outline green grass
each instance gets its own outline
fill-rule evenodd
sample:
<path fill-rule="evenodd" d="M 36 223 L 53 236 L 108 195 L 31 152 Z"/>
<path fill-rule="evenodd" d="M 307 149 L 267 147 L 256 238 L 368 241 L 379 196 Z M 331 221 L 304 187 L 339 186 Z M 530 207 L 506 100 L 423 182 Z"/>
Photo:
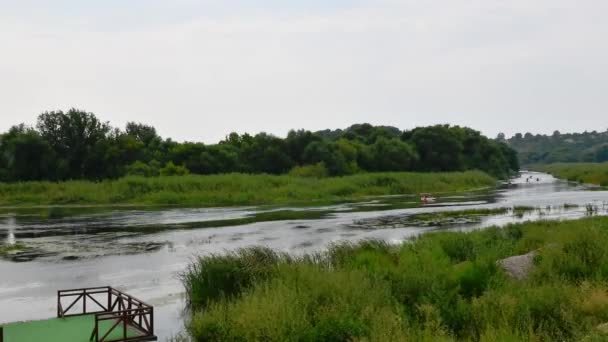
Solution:
<path fill-rule="evenodd" d="M 6 256 L 10 253 L 20 251 L 26 248 L 24 245 L 18 243 L 13 245 L 9 245 L 3 244 L 0 243 L 0 257 Z"/>
<path fill-rule="evenodd" d="M 433 223 L 450 222 L 454 220 L 463 219 L 473 221 L 478 221 L 484 216 L 505 214 L 509 212 L 509 208 L 492 208 L 490 209 L 469 209 L 454 211 L 445 211 L 415 214 L 408 217 L 408 220 L 413 222 L 425 224 Z"/>
<path fill-rule="evenodd" d="M 544 165 L 536 165 L 531 167 L 531 169 L 549 173 L 558 178 L 565 179 L 569 181 L 584 183 L 594 184 L 602 186 L 608 186 L 608 162 L 604 163 L 560 163 Z"/>
<path fill-rule="evenodd" d="M 373 173 L 318 179 L 308 177 L 234 174 L 204 176 L 200 175 L 149 178 L 133 177 L 98 182 L 80 181 L 71 181 L 59 183 L 43 182 L 0 183 L 0 206 L 65 205 L 83 205 L 138 204 L 214 206 L 313 203 L 357 200 L 369 196 L 408 194 L 415 194 L 421 192 L 446 192 L 472 190 L 494 186 L 496 179 L 480 171 L 467 171 L 450 173 Z"/>
<path fill-rule="evenodd" d="M 539 341 L 607 340 L 608 335 L 604 335 L 595 327 L 608 321 L 608 217 L 594 217 L 575 221 L 555 222 L 533 222 L 466 233 L 446 232 L 426 234 L 414 241 L 395 246 L 373 241 L 333 246 L 325 253 L 295 257 L 262 248 L 243 249 L 229 254 L 199 257 L 182 276 L 193 314 L 187 328 L 195 341 L 229 341 L 244 340 L 289 341 Z M 511 280 L 497 265 L 496 260 L 537 250 L 534 269 L 525 281 Z"/>
<path fill-rule="evenodd" d="M 95 315 L 71 317 L 61 319 L 57 318 L 52 319 L 8 324 L 4 326 L 5 342 L 38 342 L 42 341 L 49 342 L 88 342 L 95 325 Z M 112 327 L 115 321 L 106 320 L 101 322 L 100 327 L 100 339 Z M 112 331 L 108 337 L 108 340 L 113 340 L 123 337 L 122 324 L 119 327 Z M 139 336 L 139 332 L 133 328 L 127 328 L 127 336 L 132 337 Z"/>

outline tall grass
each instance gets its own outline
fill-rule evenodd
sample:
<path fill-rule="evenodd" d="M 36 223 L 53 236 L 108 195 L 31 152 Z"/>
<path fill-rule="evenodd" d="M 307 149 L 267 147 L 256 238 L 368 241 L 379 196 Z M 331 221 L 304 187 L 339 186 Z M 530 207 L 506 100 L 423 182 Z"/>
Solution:
<path fill-rule="evenodd" d="M 105 204 L 149 204 L 215 206 L 277 204 L 305 202 L 327 202 L 359 199 L 366 196 L 409 194 L 421 192 L 444 192 L 476 189 L 495 185 L 495 179 L 482 172 L 475 171 L 448 173 L 374 173 L 318 179 L 308 177 L 234 174 L 201 176 L 195 175 L 150 178 L 132 177 L 98 182 L 80 181 L 71 181 L 59 183 L 45 182 L 0 183 L 0 206 L 19 205 Z"/>
<path fill-rule="evenodd" d="M 608 186 L 608 162 L 604 163 L 560 163 L 544 165 L 537 165 L 532 167 L 532 169 L 549 173 L 558 178 L 576 182 L 594 184 L 604 186 Z"/>
<path fill-rule="evenodd" d="M 469 233 L 434 233 L 423 236 L 414 241 L 397 246 L 372 241 L 355 245 L 349 244 L 332 246 L 327 252 L 299 257 L 291 257 L 262 248 L 244 249 L 225 256 L 216 255 L 198 258 L 183 276 L 193 313 L 188 326 L 194 341 L 224 341 L 247 340 L 282 341 L 528 341 L 604 340 L 608 337 L 595 328 L 608 320 L 608 218 L 596 217 L 576 221 L 527 223 Z M 496 263 L 498 259 L 534 251 L 538 252 L 533 270 L 527 279 L 520 281 L 509 278 Z"/>

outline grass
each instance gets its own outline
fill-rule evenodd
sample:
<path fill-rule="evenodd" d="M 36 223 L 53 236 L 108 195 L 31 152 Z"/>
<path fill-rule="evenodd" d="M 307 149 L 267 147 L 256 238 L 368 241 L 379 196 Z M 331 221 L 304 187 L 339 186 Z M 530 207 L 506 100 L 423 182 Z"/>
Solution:
<path fill-rule="evenodd" d="M 507 214 L 509 210 L 508 208 L 492 208 L 490 209 L 470 209 L 454 211 L 445 211 L 426 213 L 416 214 L 409 216 L 408 220 L 416 224 L 437 224 L 454 222 L 458 220 L 466 220 L 470 222 L 474 222 L 479 221 L 483 217 L 491 215 Z"/>
<path fill-rule="evenodd" d="M 20 251 L 26 248 L 25 247 L 25 246 L 21 244 L 17 243 L 12 245 L 0 244 L 0 257 L 6 256 L 11 253 Z"/>
<path fill-rule="evenodd" d="M 445 232 L 427 234 L 411 242 L 395 246 L 376 241 L 335 245 L 323 253 L 294 257 L 263 248 L 247 248 L 228 254 L 196 258 L 182 277 L 193 313 L 187 329 L 195 341 L 229 341 L 244 340 L 289 341 L 512 341 L 604 340 L 608 338 L 597 327 L 608 321 L 608 217 L 594 217 L 575 221 L 555 222 L 531 222 L 469 233 Z M 538 250 L 534 268 L 527 279 L 520 281 L 509 278 L 496 263 L 499 259 Z"/>
<path fill-rule="evenodd" d="M 71 181 L 59 183 L 43 182 L 0 183 L 0 206 L 73 205 L 101 205 L 134 204 L 218 206 L 300 203 L 349 201 L 371 196 L 406 194 L 416 194 L 420 192 L 446 192 L 472 190 L 494 186 L 497 180 L 480 171 L 467 171 L 447 173 L 371 173 L 319 179 L 285 175 L 281 176 L 233 174 L 219 175 L 194 175 L 150 178 L 138 177 L 129 177 L 98 182 L 82 181 Z"/>
<path fill-rule="evenodd" d="M 536 165 L 531 168 L 535 170 L 549 173 L 558 178 L 564 179 L 575 182 L 593 184 L 603 186 L 608 186 L 608 162 L 604 163 L 560 163 L 544 165 Z"/>

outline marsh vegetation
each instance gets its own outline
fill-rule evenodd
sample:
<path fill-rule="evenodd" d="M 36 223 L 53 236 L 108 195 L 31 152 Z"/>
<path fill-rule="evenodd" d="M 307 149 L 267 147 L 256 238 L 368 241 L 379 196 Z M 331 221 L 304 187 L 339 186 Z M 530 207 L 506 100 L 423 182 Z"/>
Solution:
<path fill-rule="evenodd" d="M 0 183 L 0 206 L 84 204 L 95 205 L 122 204 L 143 204 L 217 206 L 274 204 L 297 204 L 326 203 L 357 200 L 370 196 L 413 194 L 421 192 L 446 192 L 472 190 L 491 187 L 496 184 L 496 179 L 481 171 L 466 171 L 462 172 L 426 173 L 403 172 L 358 174 L 340 177 L 317 178 L 283 175 L 254 175 L 238 174 L 216 175 L 192 175 L 168 177 L 132 177 L 96 182 L 91 181 L 41 182 Z"/>
<path fill-rule="evenodd" d="M 426 234 L 411 242 L 395 245 L 372 241 L 355 244 L 334 245 L 327 252 L 296 257 L 261 248 L 249 248 L 226 254 L 201 257 L 194 261 L 182 276 L 193 314 L 188 326 L 195 341 L 246 340 L 285 341 L 292 340 L 322 340 L 343 341 L 358 340 L 387 341 L 391 340 L 442 341 L 464 340 L 479 341 L 579 340 L 585 338 L 592 340 L 606 337 L 597 327 L 608 321 L 608 218 L 598 217 L 566 222 L 539 222 L 520 224 L 469 233 L 440 233 Z M 511 280 L 496 263 L 503 258 L 528 253 L 536 250 L 533 269 L 525 280 Z"/>
<path fill-rule="evenodd" d="M 603 163 L 562 163 L 543 165 L 536 165 L 532 167 L 535 170 L 549 173 L 558 178 L 574 182 L 584 183 L 597 185 L 605 187 L 608 187 L 608 162 Z"/>

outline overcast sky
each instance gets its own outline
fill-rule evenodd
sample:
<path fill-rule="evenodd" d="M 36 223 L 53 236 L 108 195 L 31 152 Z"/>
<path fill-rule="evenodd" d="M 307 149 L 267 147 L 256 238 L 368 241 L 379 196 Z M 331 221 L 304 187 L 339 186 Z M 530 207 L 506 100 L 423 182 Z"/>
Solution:
<path fill-rule="evenodd" d="M 163 136 L 180 140 L 216 142 L 231 131 L 256 133 L 262 131 L 284 136 L 290 128 L 322 129 L 341 128 L 359 122 L 392 125 L 405 129 L 423 125 L 446 123 L 470 126 L 492 137 L 501 132 L 511 135 L 516 132 L 550 133 L 555 129 L 565 132 L 608 129 L 608 1 L 604 0 L 359 0 L 235 0 L 0 0 L 0 131 L 20 122 L 33 124 L 39 112 L 75 107 L 96 113 L 102 119 L 122 127 L 128 120 L 153 124 Z"/>

